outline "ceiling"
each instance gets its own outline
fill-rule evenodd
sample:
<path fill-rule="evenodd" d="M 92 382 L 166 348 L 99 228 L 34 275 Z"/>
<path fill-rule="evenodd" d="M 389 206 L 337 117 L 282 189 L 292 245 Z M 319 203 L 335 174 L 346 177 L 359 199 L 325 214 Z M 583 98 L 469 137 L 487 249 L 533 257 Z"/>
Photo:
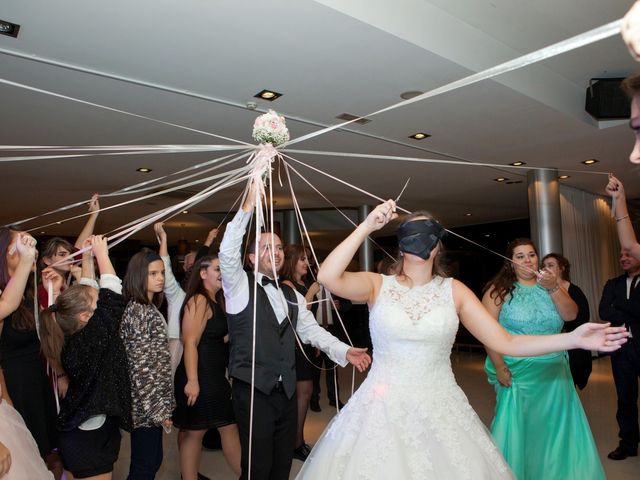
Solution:
<path fill-rule="evenodd" d="M 259 112 L 271 107 L 286 116 L 292 139 L 338 122 L 335 117 L 344 112 L 362 116 L 401 101 L 400 94 L 412 90 L 427 91 L 617 19 L 631 6 L 632 0 L 579 0 L 526 2 L 519 0 L 401 0 L 374 2 L 367 0 L 246 0 L 239 2 L 219 0 L 153 0 L 94 2 L 66 0 L 3 0 L 1 18 L 21 25 L 19 38 L 0 36 L 0 78 L 162 121 L 251 143 L 251 124 Z M 630 197 L 640 196 L 637 170 L 626 160 L 634 139 L 624 122 L 596 122 L 584 112 L 584 94 L 590 78 L 626 76 L 637 67 L 617 36 L 510 73 L 375 116 L 365 125 L 354 124 L 295 145 L 296 149 L 458 160 L 506 165 L 517 160 L 532 166 L 575 170 L 565 184 L 595 193 L 604 193 L 605 177 L 588 173 L 593 170 L 615 172 L 625 183 Z M 301 154 L 297 158 L 382 198 L 396 198 L 408 178 L 412 178 L 399 203 L 408 210 L 427 208 L 449 227 L 527 217 L 526 170 Z M 222 153 L 96 156 L 0 163 L 3 187 L 0 191 L 0 225 L 88 198 L 91 192 L 107 193 L 226 154 Z M 17 87 L 0 84 L 3 111 L 0 145 L 94 145 L 231 144 L 227 140 Z M 213 218 L 223 218 L 239 194 L 240 186 L 222 191 L 169 222 L 174 233 L 191 240 L 203 237 Z M 104 232 L 186 198 L 178 191 L 102 213 L 98 230 Z M 376 201 L 353 189 L 300 166 L 300 171 L 337 206 L 352 207 Z M 47 223 L 69 217 L 69 211 L 25 224 L 37 233 L 74 235 L 79 229 L 79 220 L 43 227 Z M 324 200 L 298 179 L 293 185 L 302 209 L 330 208 Z M 273 103 L 252 98 L 265 87 L 284 94 Z M 289 191 L 274 185 L 278 208 L 291 208 Z M 420 130 L 433 136 L 420 142 L 407 137 Z M 589 168 L 579 162 L 594 157 L 601 162 Z M 523 183 L 494 183 L 499 175 Z M 149 175 L 135 172 L 141 165 L 154 169 Z M 258 112 L 245 108 L 248 101 L 257 101 Z M 116 199 L 104 199 L 102 205 L 112 205 Z M 137 237 L 152 238 L 150 230 Z"/>

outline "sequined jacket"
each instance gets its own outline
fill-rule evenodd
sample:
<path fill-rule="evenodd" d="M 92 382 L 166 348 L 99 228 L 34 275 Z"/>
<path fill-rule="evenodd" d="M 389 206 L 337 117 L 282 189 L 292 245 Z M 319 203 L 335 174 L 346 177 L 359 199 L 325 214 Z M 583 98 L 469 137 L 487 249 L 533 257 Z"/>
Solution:
<path fill-rule="evenodd" d="M 170 419 L 175 405 L 171 372 L 170 355 L 167 336 L 167 328 L 165 320 L 161 313 L 152 305 L 145 305 L 131 300 L 127 305 L 124 312 L 120 328 L 120 335 L 125 346 L 129 367 L 129 375 L 131 386 L 133 428 L 161 426 L 165 419 Z"/>

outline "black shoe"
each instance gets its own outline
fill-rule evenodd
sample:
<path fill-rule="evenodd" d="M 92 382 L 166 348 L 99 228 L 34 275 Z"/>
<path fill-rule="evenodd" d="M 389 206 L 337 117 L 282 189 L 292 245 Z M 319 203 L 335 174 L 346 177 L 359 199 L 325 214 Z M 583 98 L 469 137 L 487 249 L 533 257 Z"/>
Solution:
<path fill-rule="evenodd" d="M 211 480 L 210 477 L 208 477 L 204 475 L 199 472 L 197 474 L 197 479 L 200 480 Z M 181 478 L 182 480 L 182 475 Z"/>
<path fill-rule="evenodd" d="M 628 457 L 636 457 L 637 455 L 637 450 L 633 452 L 631 452 L 627 450 L 620 446 L 619 445 L 616 449 L 608 454 L 608 458 L 612 460 L 623 460 L 627 458 Z"/>
<path fill-rule="evenodd" d="M 311 451 L 311 446 L 305 443 L 303 443 L 303 444 L 294 450 L 294 454 L 293 457 L 304 462 L 307 458 L 309 455 Z"/>
<path fill-rule="evenodd" d="M 318 401 L 313 401 L 313 399 L 310 403 L 310 410 L 314 412 L 321 412 L 321 408 Z"/>
<path fill-rule="evenodd" d="M 344 408 L 344 404 L 345 405 L 341 400 L 338 400 L 339 409 L 340 409 Z M 333 407 L 336 407 L 336 403 L 335 400 L 333 400 L 329 402 L 329 405 Z"/>

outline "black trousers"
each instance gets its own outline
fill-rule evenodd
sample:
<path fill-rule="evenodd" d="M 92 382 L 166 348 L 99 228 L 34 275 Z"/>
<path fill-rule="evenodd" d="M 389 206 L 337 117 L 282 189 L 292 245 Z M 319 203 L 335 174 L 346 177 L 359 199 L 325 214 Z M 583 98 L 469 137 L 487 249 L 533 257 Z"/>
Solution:
<path fill-rule="evenodd" d="M 611 363 L 617 394 L 617 412 L 616 416 L 619 427 L 620 446 L 627 451 L 633 452 L 637 450 L 640 437 L 638 418 L 638 379 L 640 375 L 640 338 L 634 338 L 617 351 L 611 354 Z"/>
<path fill-rule="evenodd" d="M 288 480 L 295 446 L 297 418 L 297 404 L 295 394 L 289 399 L 281 387 L 277 387 L 268 395 L 254 388 L 254 403 L 252 441 L 251 476 L 252 480 Z M 250 410 L 251 385 L 233 378 L 232 390 L 234 410 L 239 431 L 242 452 L 241 457 L 241 480 L 248 479 Z"/>
<path fill-rule="evenodd" d="M 131 433 L 131 460 L 128 480 L 153 480 L 162 463 L 163 457 L 163 447 L 162 443 L 163 427 L 137 427 Z"/>

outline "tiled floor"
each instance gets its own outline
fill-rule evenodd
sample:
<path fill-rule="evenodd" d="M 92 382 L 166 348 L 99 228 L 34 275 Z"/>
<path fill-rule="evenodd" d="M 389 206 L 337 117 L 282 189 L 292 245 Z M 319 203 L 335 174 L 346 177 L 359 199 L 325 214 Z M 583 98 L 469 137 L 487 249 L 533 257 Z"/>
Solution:
<path fill-rule="evenodd" d="M 616 397 L 610 369 L 609 358 L 595 359 L 593 365 L 594 370 L 587 387 L 580 395 L 592 429 L 608 479 L 613 480 L 640 480 L 640 457 L 630 458 L 623 461 L 611 461 L 606 458 L 607 453 L 617 446 L 617 426 L 615 418 Z M 452 361 L 458 381 L 482 420 L 488 425 L 492 418 L 495 398 L 492 388 L 487 383 L 483 368 L 484 355 L 477 353 L 459 352 L 453 354 Z M 165 437 L 165 452 L 163 465 L 157 477 L 158 480 L 179 480 L 179 460 L 174 433 Z M 225 480 L 235 478 L 223 459 L 222 453 L 218 451 L 204 451 L 201 472 L 216 480 Z M 321 404 L 323 412 L 317 413 L 310 412 L 307 420 L 305 434 L 308 443 L 313 444 L 335 412 L 323 398 Z M 129 448 L 128 437 L 122 443 L 121 456 L 114 472 L 114 479 L 125 479 L 129 458 Z M 350 370 L 341 370 L 340 375 L 342 392 L 350 392 L 351 376 Z M 302 463 L 294 459 L 291 478 L 294 478 Z M 356 384 L 363 378 L 357 375 Z M 342 395 L 344 400 L 348 395 Z"/>

